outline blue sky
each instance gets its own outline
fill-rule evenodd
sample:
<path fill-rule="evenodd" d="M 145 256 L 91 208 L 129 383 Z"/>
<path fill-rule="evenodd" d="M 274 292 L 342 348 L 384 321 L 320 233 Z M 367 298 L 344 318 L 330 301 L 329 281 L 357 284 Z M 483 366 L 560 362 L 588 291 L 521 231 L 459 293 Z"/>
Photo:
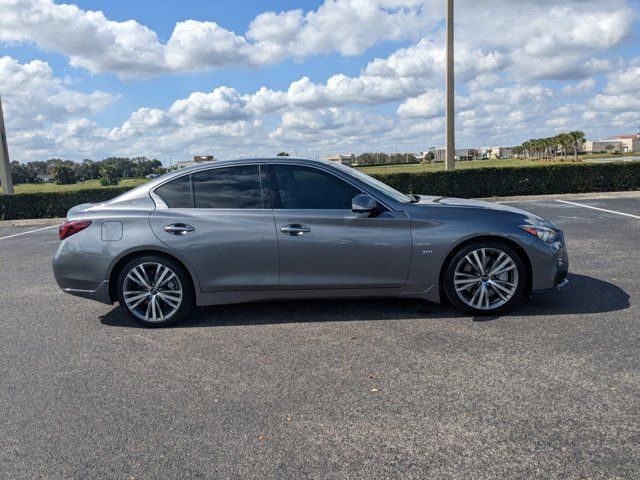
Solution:
<path fill-rule="evenodd" d="M 82 1 L 69 4 L 47 0 L 0 0 L 0 93 L 3 97 L 11 158 L 23 161 L 56 157 L 76 159 L 123 155 L 183 159 L 195 154 L 214 154 L 218 157 L 272 155 L 282 150 L 306 156 L 381 150 L 415 152 L 443 143 L 443 0 L 238 1 Z M 485 1 L 457 0 L 457 136 L 459 147 L 507 145 L 568 130 L 583 129 L 589 138 L 640 131 L 640 50 L 638 0 Z"/>

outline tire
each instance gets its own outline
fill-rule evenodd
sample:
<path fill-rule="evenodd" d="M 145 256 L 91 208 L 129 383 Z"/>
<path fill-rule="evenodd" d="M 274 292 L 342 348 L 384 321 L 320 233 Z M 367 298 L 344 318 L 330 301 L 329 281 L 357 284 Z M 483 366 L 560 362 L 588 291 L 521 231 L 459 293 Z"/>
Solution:
<path fill-rule="evenodd" d="M 192 309 L 194 294 L 189 277 L 183 268 L 171 259 L 158 255 L 144 255 L 133 259 L 124 266 L 117 277 L 117 297 L 122 308 L 135 321 L 149 327 L 162 327 L 170 325 L 183 319 Z"/>
<path fill-rule="evenodd" d="M 474 315 L 493 315 L 507 312 L 511 310 L 521 301 L 527 280 L 527 272 L 520 254 L 503 242 L 488 240 L 474 242 L 466 245 L 456 252 L 446 266 L 443 281 L 444 290 L 449 301 L 461 311 Z"/>

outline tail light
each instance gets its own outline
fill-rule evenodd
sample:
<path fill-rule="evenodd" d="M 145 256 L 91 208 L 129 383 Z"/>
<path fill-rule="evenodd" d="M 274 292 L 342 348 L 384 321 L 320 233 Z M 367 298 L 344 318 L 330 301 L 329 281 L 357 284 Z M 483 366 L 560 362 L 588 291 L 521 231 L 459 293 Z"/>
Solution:
<path fill-rule="evenodd" d="M 66 238 L 75 234 L 91 225 L 92 222 L 89 220 L 75 220 L 71 221 L 68 221 L 62 224 L 59 228 L 59 234 L 60 240 L 64 240 Z"/>

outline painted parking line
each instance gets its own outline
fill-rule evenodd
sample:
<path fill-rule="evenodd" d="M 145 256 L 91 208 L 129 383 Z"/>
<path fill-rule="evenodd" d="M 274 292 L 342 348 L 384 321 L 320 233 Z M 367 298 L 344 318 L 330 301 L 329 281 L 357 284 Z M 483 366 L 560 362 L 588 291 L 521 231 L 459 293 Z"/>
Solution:
<path fill-rule="evenodd" d="M 36 232 L 48 229 L 55 228 L 59 227 L 59 225 L 52 225 L 45 227 L 36 229 L 24 232 L 19 233 L 6 236 L 0 237 L 0 240 L 2 240 L 14 237 L 25 235 Z"/>
<path fill-rule="evenodd" d="M 601 211 L 614 214 L 625 216 L 637 219 L 640 219 L 640 216 L 626 213 L 597 207 L 592 206 L 578 203 L 564 200 L 560 200 L 556 199 L 555 201 L 558 202 L 572 205 L 590 209 Z"/>

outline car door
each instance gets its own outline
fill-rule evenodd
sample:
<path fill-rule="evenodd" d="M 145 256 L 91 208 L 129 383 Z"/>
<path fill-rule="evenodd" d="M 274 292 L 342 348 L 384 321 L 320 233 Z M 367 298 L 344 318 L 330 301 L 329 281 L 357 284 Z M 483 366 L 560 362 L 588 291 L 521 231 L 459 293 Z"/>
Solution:
<path fill-rule="evenodd" d="M 412 247 L 409 217 L 404 213 L 386 208 L 374 215 L 353 213 L 351 203 L 354 196 L 363 192 L 356 185 L 321 168 L 291 164 L 269 165 L 269 177 L 278 241 L 280 274 L 279 279 L 279 289 L 339 289 L 400 287 L 405 284 L 411 261 Z"/>
<path fill-rule="evenodd" d="M 277 244 L 273 213 L 268 202 L 266 172 L 256 164 L 219 167 L 195 172 L 162 185 L 154 191 L 154 195 L 161 198 L 168 208 L 158 208 L 150 217 L 150 224 L 157 237 L 187 260 L 196 272 L 203 292 L 245 290 L 262 290 L 277 289 L 278 277 Z"/>

